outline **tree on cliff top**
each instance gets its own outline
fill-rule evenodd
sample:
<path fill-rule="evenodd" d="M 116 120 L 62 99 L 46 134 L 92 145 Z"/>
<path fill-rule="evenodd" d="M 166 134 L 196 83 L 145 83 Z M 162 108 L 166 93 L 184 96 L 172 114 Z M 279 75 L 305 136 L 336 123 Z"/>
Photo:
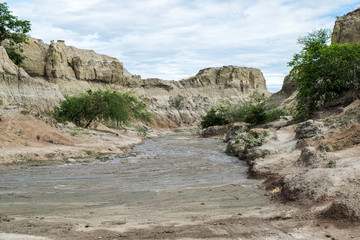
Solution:
<path fill-rule="evenodd" d="M 19 52 L 23 52 L 21 44 L 27 42 L 28 38 L 26 34 L 31 30 L 31 26 L 30 21 L 26 20 L 19 20 L 17 16 L 12 15 L 8 8 L 8 6 L 6 2 L 0 4 L 0 44 L 1 46 L 4 40 L 8 40 L 8 44 L 6 44 L 5 48 L 10 58 L 15 64 L 19 65 L 24 58 Z"/>
<path fill-rule="evenodd" d="M 325 29 L 321 29 L 315 31 L 304 37 L 298 38 L 298 44 L 303 47 L 300 53 L 295 54 L 292 61 L 287 64 L 292 67 L 290 74 L 297 83 L 298 89 L 296 111 L 297 109 L 296 117 L 299 119 L 306 119 L 319 108 L 332 100 L 337 98 L 351 89 L 358 91 L 359 85 L 359 81 L 357 77 L 360 64 L 360 43 L 350 44 L 338 44 L 326 45 L 330 37 L 330 31 Z"/>

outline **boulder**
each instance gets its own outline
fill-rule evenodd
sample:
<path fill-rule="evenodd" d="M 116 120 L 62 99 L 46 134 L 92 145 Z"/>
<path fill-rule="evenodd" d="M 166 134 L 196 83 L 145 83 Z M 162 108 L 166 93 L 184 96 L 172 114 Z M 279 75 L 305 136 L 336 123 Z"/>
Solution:
<path fill-rule="evenodd" d="M 226 134 L 224 142 L 228 142 L 232 139 L 235 138 L 237 133 L 246 132 L 247 132 L 249 128 L 249 124 L 243 122 L 239 122 L 231 124 Z"/>
<path fill-rule="evenodd" d="M 35 77 L 44 77 L 45 75 L 45 67 L 46 63 L 45 59 L 49 48 L 49 45 L 45 44 L 42 40 L 31 38 L 29 38 L 28 44 L 27 44 L 22 48 L 24 49 L 23 53 L 22 53 L 25 58 L 22 65 L 24 69 L 30 76 Z"/>
<path fill-rule="evenodd" d="M 222 126 L 211 126 L 203 130 L 201 134 L 203 138 L 204 137 L 208 137 L 221 136 L 221 137 L 225 135 L 229 128 L 229 125 L 226 125 Z"/>
<path fill-rule="evenodd" d="M 305 147 L 301 152 L 301 154 L 298 160 L 297 161 L 298 164 L 307 167 L 321 167 L 325 161 L 325 157 L 324 156 L 321 152 L 317 150 L 313 147 Z"/>
<path fill-rule="evenodd" d="M 296 137 L 298 139 L 311 138 L 317 135 L 320 130 L 319 128 L 313 120 L 309 120 L 305 122 L 300 124 L 299 125 L 295 130 L 296 134 L 295 138 Z"/>

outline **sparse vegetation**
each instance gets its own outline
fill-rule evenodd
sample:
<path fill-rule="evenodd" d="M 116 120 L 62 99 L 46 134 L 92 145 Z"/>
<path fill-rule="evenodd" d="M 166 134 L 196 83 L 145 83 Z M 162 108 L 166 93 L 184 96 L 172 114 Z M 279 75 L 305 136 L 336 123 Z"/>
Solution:
<path fill-rule="evenodd" d="M 244 141 L 244 144 L 249 147 L 254 147 L 262 145 L 263 141 L 264 143 L 265 138 L 267 135 L 267 133 L 260 133 L 259 135 L 255 136 L 252 134 L 248 132 L 239 132 L 241 133 L 237 133 L 237 137 Z"/>
<path fill-rule="evenodd" d="M 80 136 L 84 134 L 84 132 L 82 128 L 75 128 L 73 129 L 67 129 L 66 132 L 70 134 L 72 136 Z"/>
<path fill-rule="evenodd" d="M 137 132 L 142 133 L 140 134 L 146 135 L 148 131 L 149 130 L 145 127 L 143 126 L 136 126 L 135 128 Z"/>
<path fill-rule="evenodd" d="M 326 167 L 329 168 L 335 168 L 336 166 L 336 162 L 335 162 L 331 160 L 327 163 Z"/>
<path fill-rule="evenodd" d="M 87 155 L 92 156 L 94 155 L 92 151 L 88 150 L 83 150 L 83 153 L 84 151 Z"/>
<path fill-rule="evenodd" d="M 226 152 L 229 155 L 234 156 L 238 156 L 239 153 L 251 148 L 255 147 L 260 146 L 264 143 L 266 136 L 268 135 L 267 132 L 254 132 L 250 131 L 248 132 L 236 132 L 235 135 L 235 142 L 230 145 L 228 145 Z"/>
<path fill-rule="evenodd" d="M 340 150 L 340 145 L 338 145 L 342 142 L 339 140 L 338 140 L 334 142 L 332 146 L 332 148 L 336 151 Z"/>
<path fill-rule="evenodd" d="M 241 104 L 237 105 L 232 105 L 225 107 L 221 105 L 216 108 L 211 108 L 202 119 L 201 126 L 204 128 L 211 126 L 218 125 L 225 125 L 232 122 L 244 122 L 249 123 L 253 125 L 257 125 L 277 120 L 280 116 L 284 115 L 284 111 L 279 109 L 274 106 L 267 103 L 264 96 L 257 92 L 254 92 L 249 98 L 249 100 Z"/>
<path fill-rule="evenodd" d="M 15 133 L 19 136 L 20 136 L 24 135 L 24 131 L 23 133 L 22 129 L 18 129 L 20 130 Z"/>

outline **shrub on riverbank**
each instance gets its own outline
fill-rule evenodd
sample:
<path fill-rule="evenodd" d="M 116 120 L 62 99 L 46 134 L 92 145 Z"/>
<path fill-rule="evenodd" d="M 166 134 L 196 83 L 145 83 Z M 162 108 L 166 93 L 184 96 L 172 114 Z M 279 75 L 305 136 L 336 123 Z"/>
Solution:
<path fill-rule="evenodd" d="M 265 98 L 259 92 L 254 92 L 249 98 L 249 100 L 241 104 L 237 105 L 229 105 L 228 107 L 220 106 L 216 108 L 211 108 L 202 119 L 201 124 L 202 128 L 206 128 L 210 126 L 219 125 L 225 125 L 229 123 L 238 122 L 244 122 L 249 123 L 253 125 L 257 125 L 277 120 L 280 116 L 285 115 L 283 111 L 273 106 L 266 102 Z"/>
<path fill-rule="evenodd" d="M 208 111 L 207 111 L 206 115 L 202 117 L 202 119 L 201 124 L 202 128 L 207 128 L 211 126 L 220 125 L 225 125 L 230 123 L 230 122 L 227 118 L 229 117 L 227 117 L 229 113 L 229 109 L 222 106 L 219 106 L 215 108 L 212 108 Z"/>

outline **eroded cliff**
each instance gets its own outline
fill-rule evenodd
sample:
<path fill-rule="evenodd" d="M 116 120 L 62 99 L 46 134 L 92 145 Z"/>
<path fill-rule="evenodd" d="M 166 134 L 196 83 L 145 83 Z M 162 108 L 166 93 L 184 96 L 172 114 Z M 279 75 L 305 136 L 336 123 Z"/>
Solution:
<path fill-rule="evenodd" d="M 347 43 L 352 43 L 359 42 L 360 40 L 360 7 L 357 8 L 357 9 L 341 17 L 337 18 L 333 31 L 332 39 L 332 43 L 342 44 Z"/>
<path fill-rule="evenodd" d="M 58 104 L 59 100 L 64 99 L 63 95 L 61 93 L 57 88 L 57 86 L 52 85 L 47 82 L 40 79 L 35 79 L 31 77 L 25 72 L 23 68 L 20 68 L 13 63 L 9 58 L 4 48 L 0 45 L 0 105 L 6 105 L 9 103 L 14 103 L 30 105 L 42 109 L 46 108 L 50 108 Z"/>
<path fill-rule="evenodd" d="M 24 45 L 24 57 L 23 70 L 10 63 L 8 58 L 2 61 L 2 65 L 11 65 L 14 70 L 5 72 L 18 80 L 3 81 L 0 96 L 5 101 L 15 102 L 24 101 L 39 108 L 47 108 L 55 105 L 63 96 L 72 95 L 87 89 L 110 89 L 124 91 L 133 91 L 149 105 L 149 109 L 157 116 L 156 124 L 163 127 L 169 126 L 174 127 L 195 122 L 211 107 L 225 102 L 237 103 L 242 101 L 255 90 L 270 96 L 266 88 L 266 84 L 263 74 L 259 69 L 233 66 L 228 66 L 204 69 L 192 77 L 178 81 L 168 81 L 155 78 L 143 79 L 139 76 L 130 74 L 124 67 L 122 63 L 115 58 L 104 55 L 98 54 L 91 50 L 85 50 L 67 46 L 64 41 L 52 41 L 49 45 L 40 40 L 30 38 L 29 44 Z M 20 82 L 26 85 L 26 94 L 18 89 L 17 92 L 10 90 L 19 85 Z M 29 100 L 29 94 L 34 96 L 33 100 Z M 31 89 L 32 84 L 37 90 Z M 43 99 L 38 101 L 36 96 Z M 6 53 L 2 51 L 4 58 Z"/>

